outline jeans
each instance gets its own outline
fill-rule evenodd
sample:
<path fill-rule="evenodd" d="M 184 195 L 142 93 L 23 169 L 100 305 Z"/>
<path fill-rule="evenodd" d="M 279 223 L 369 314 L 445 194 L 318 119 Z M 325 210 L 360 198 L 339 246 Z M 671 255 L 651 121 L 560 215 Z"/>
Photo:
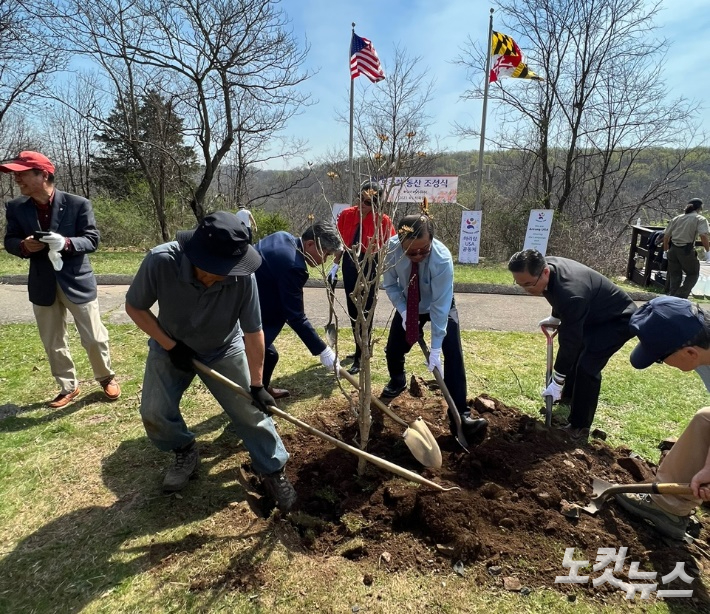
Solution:
<path fill-rule="evenodd" d="M 174 367 L 168 355 L 164 350 L 151 348 L 148 355 L 144 377 L 140 412 L 147 435 L 155 446 L 162 451 L 172 451 L 185 447 L 195 440 L 195 436 L 188 428 L 179 409 L 180 400 L 197 373 L 183 371 Z M 253 468 L 257 473 L 268 474 L 280 470 L 285 464 L 289 457 L 270 417 L 228 387 L 208 376 L 198 373 L 200 378 L 233 422 L 237 434 L 243 441 L 251 456 Z M 208 365 L 248 391 L 251 383 L 246 355 L 243 351 L 235 355 L 222 357 Z"/>

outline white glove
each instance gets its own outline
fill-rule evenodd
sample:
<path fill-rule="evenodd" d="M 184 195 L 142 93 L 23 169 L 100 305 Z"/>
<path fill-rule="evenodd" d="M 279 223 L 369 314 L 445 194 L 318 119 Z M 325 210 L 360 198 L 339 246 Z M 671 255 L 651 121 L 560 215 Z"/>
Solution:
<path fill-rule="evenodd" d="M 329 370 L 333 370 L 338 363 L 334 349 L 327 347 L 320 353 L 319 357 L 324 367 Z"/>
<path fill-rule="evenodd" d="M 40 238 L 39 240 L 47 244 L 50 250 L 54 250 L 56 252 L 62 251 L 65 247 L 66 242 L 64 237 L 59 234 L 54 232 L 50 232 L 49 235 Z"/>
<path fill-rule="evenodd" d="M 337 274 L 339 270 L 339 264 L 334 262 L 330 270 L 327 275 L 327 279 L 329 283 L 331 283 L 337 278 Z"/>
<path fill-rule="evenodd" d="M 543 327 L 557 327 L 561 324 L 561 320 L 551 315 L 544 319 L 539 322 L 538 326 Z"/>
<path fill-rule="evenodd" d="M 432 348 L 430 351 L 428 364 L 427 367 L 430 372 L 433 372 L 436 367 L 443 378 L 443 367 L 441 361 L 441 348 Z"/>
<path fill-rule="evenodd" d="M 405 310 L 401 313 L 402 321 L 402 326 L 406 333 L 407 328 L 406 323 L 406 319 L 407 311 Z"/>
<path fill-rule="evenodd" d="M 543 398 L 546 397 L 551 396 L 554 401 L 559 401 L 561 397 L 564 385 L 565 377 L 555 372 L 548 386 L 543 390 L 542 394 Z"/>
<path fill-rule="evenodd" d="M 55 271 L 60 271 L 63 266 L 63 261 L 60 253 L 56 250 L 50 249 L 48 253 L 48 256 L 53 267 Z"/>

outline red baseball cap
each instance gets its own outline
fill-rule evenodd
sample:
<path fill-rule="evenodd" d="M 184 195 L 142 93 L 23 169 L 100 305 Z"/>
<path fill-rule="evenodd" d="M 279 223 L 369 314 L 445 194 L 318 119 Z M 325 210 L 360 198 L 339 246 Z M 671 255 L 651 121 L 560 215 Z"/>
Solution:
<path fill-rule="evenodd" d="M 51 161 L 44 155 L 33 151 L 22 151 L 15 159 L 8 163 L 0 164 L 0 172 L 20 172 L 33 169 L 45 171 L 54 175 L 55 168 Z"/>

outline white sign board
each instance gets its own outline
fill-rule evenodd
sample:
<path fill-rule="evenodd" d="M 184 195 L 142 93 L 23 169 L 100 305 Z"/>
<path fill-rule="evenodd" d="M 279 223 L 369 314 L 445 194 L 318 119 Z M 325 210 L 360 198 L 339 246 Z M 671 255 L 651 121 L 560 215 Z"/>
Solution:
<path fill-rule="evenodd" d="M 458 259 L 459 263 L 471 263 L 475 264 L 479 262 L 479 251 L 481 231 L 482 211 L 463 211 L 462 213 L 459 243 L 459 252 Z"/>
<path fill-rule="evenodd" d="M 334 203 L 332 207 L 333 223 L 337 225 L 337 222 L 341 212 L 351 205 L 339 203 Z"/>
<path fill-rule="evenodd" d="M 425 195 L 430 203 L 456 203 L 457 196 L 458 176 L 452 175 L 444 175 L 442 176 L 420 177 L 396 177 L 388 180 L 392 185 L 389 190 L 385 186 L 385 190 L 388 195 L 388 202 L 422 202 Z"/>
<path fill-rule="evenodd" d="M 549 209 L 538 209 L 530 211 L 529 219 L 523 249 L 534 249 L 545 255 L 553 217 L 553 210 Z"/>

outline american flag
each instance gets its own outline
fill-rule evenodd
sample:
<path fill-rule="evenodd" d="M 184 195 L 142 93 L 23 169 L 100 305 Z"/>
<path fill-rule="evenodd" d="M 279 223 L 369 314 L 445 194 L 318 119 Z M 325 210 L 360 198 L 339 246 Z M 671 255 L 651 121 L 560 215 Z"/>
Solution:
<path fill-rule="evenodd" d="M 350 64 L 351 80 L 363 74 L 369 78 L 371 82 L 377 82 L 385 79 L 385 75 L 380 63 L 377 53 L 370 40 L 358 36 L 353 32 L 351 41 L 350 60 Z"/>

